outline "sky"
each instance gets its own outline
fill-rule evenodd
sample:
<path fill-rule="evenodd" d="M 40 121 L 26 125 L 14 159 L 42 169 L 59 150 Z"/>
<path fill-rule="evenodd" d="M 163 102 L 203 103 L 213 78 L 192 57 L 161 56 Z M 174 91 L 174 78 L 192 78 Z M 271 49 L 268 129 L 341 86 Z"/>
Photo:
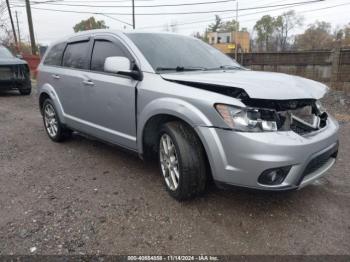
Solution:
<path fill-rule="evenodd" d="M 284 6 L 268 7 L 276 5 L 291 4 L 310 1 L 306 0 L 222 0 L 135 0 L 136 30 L 159 31 L 165 31 L 166 25 L 177 24 L 176 32 L 181 34 L 190 35 L 196 32 L 204 32 L 205 29 L 214 19 L 215 14 L 220 14 L 224 21 L 229 20 L 235 17 L 236 1 L 238 1 L 239 9 L 246 9 L 258 7 L 267 7 L 262 9 L 240 10 L 238 13 L 238 17 L 241 27 L 245 27 L 252 33 L 255 22 L 265 15 L 276 16 L 284 12 L 291 10 L 295 10 L 297 14 L 304 16 L 304 25 L 300 28 L 296 29 L 294 33 L 301 33 L 310 24 L 317 20 L 329 22 L 335 27 L 344 25 L 350 23 L 350 0 L 325 0 L 321 2 L 307 4 L 295 6 Z M 32 4 L 32 14 L 36 41 L 40 44 L 46 45 L 53 41 L 66 35 L 72 34 L 74 25 L 84 19 L 86 19 L 93 15 L 96 19 L 105 21 L 107 26 L 112 29 L 127 30 L 132 30 L 131 26 L 122 23 L 116 20 L 121 20 L 129 24 L 132 24 L 131 7 L 131 0 L 60 0 L 46 4 L 37 4 L 46 0 L 31 0 Z M 10 0 L 13 14 L 17 10 L 22 39 L 29 40 L 26 11 L 24 7 L 24 0 Z M 40 10 L 36 8 L 64 10 L 83 12 L 114 13 L 118 13 L 118 15 L 110 14 L 108 16 L 98 14 L 65 13 L 56 11 Z M 206 12 L 208 13 L 182 15 L 178 14 L 158 15 L 141 15 L 152 13 L 178 13 L 181 12 Z M 180 6 L 143 7 L 141 6 L 161 5 L 190 4 L 193 3 L 209 3 L 203 4 Z M 114 6 L 120 7 L 98 7 L 76 6 L 66 6 L 71 5 Z M 230 10 L 223 12 L 216 12 L 216 11 Z M 333 7 L 337 5 L 341 6 Z"/>

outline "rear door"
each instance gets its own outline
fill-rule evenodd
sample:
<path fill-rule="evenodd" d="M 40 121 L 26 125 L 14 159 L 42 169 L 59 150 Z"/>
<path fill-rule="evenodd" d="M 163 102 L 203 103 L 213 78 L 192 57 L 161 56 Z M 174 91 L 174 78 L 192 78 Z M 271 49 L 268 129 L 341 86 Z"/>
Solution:
<path fill-rule="evenodd" d="M 93 37 L 93 46 L 91 55 L 90 72 L 85 75 L 83 90 L 85 103 L 84 104 L 85 119 L 90 123 L 90 126 L 95 135 L 114 143 L 119 144 L 132 149 L 136 149 L 136 131 L 135 104 L 136 86 L 138 81 L 126 76 L 104 72 L 104 62 L 107 57 L 116 56 L 122 56 L 127 58 L 131 61 L 135 60 L 121 41 L 115 37 L 103 35 Z"/>

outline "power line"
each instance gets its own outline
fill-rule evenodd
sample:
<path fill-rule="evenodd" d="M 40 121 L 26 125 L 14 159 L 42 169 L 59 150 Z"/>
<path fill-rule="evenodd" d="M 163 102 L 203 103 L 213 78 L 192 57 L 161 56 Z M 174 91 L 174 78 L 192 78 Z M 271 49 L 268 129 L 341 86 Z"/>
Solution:
<path fill-rule="evenodd" d="M 167 7 L 188 6 L 201 5 L 214 4 L 232 2 L 236 0 L 218 0 L 220 1 L 200 2 L 191 3 L 171 4 L 166 4 L 146 5 L 136 5 L 133 7 L 138 8 L 148 8 Z M 87 7 L 92 7 L 111 8 L 115 7 L 122 8 L 131 8 L 134 6 L 127 5 L 129 6 L 123 5 L 98 5 L 80 4 L 60 3 L 55 3 L 50 1 L 44 2 L 33 1 L 32 3 L 35 4 L 56 5 L 54 6 L 66 6 Z"/>
<path fill-rule="evenodd" d="M 350 3 L 341 3 L 343 4 L 339 4 L 322 8 L 312 9 L 299 12 L 297 13 L 305 13 L 314 12 L 322 10 L 330 9 L 342 6 L 350 5 Z M 198 24 L 210 22 L 212 21 L 212 19 L 208 19 L 206 20 L 202 20 L 187 22 L 176 24 L 176 26 L 184 26 L 194 24 Z M 264 13 L 279 10 L 284 8 L 275 8 L 277 9 L 265 10 L 266 11 L 252 13 L 240 15 L 241 16 L 247 16 L 256 14 L 260 13 Z M 148 27 L 143 27 L 139 29 L 145 29 L 160 28 L 163 26 L 146 26 Z M 241 22 L 249 22 L 258 20 L 255 17 L 254 19 L 249 19 L 239 21 Z M 229 16 L 231 17 L 224 17 L 222 18 L 223 20 L 236 18 L 233 16 Z"/>
<path fill-rule="evenodd" d="M 286 8 L 284 7 L 277 7 L 279 8 L 270 9 L 262 11 L 254 12 L 243 14 L 240 15 L 240 17 L 248 16 L 253 15 L 269 12 L 273 11 L 282 10 Z M 213 21 L 212 18 L 210 19 L 205 19 L 192 21 L 190 22 L 178 23 L 177 26 L 195 24 L 200 23 L 209 22 Z M 139 29 L 156 28 L 160 28 L 163 26 L 146 26 Z M 230 17 L 220 17 L 223 19 L 231 19 L 236 18 L 232 16 L 228 16 Z M 295 7 L 300 6 L 303 4 L 297 4 L 288 7 Z"/>
<path fill-rule="evenodd" d="M 304 13 L 314 12 L 322 10 L 330 9 L 335 8 L 341 6 L 343 6 L 350 5 L 350 3 L 343 3 L 341 4 L 335 5 L 322 8 L 312 9 L 298 12 L 299 14 Z M 248 19 L 250 20 L 245 20 L 241 22 L 246 22 L 255 21 L 255 19 Z"/>
<path fill-rule="evenodd" d="M 326 0 L 314 0 L 310 1 L 307 1 L 291 3 L 287 4 L 271 5 L 246 8 L 236 9 L 219 10 L 205 11 L 198 11 L 184 12 L 154 13 L 140 13 L 136 15 L 140 15 L 145 16 L 168 15 L 181 15 L 196 14 L 217 13 L 231 12 L 242 11 L 250 10 L 263 9 L 274 7 L 292 6 L 297 4 L 298 5 L 303 5 L 315 3 L 324 1 Z M 68 10 L 56 9 L 42 8 L 36 7 L 32 7 L 32 8 L 37 10 L 54 11 L 60 12 L 79 13 L 99 14 L 118 15 L 125 15 L 129 16 L 133 14 L 127 13 L 108 13 L 110 12 L 102 13 L 97 12 L 79 11 Z M 19 7 L 23 7 L 21 6 L 16 6 Z"/>
<path fill-rule="evenodd" d="M 100 15 L 102 15 L 111 19 L 127 25 L 132 26 L 133 26 L 133 25 L 129 23 L 114 17 L 112 17 L 112 16 L 101 13 Z"/>

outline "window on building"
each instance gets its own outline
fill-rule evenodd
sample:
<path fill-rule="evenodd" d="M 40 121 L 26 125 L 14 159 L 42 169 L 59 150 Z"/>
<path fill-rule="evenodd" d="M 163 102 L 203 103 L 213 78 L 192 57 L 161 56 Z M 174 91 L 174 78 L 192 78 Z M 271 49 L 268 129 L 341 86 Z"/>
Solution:
<path fill-rule="evenodd" d="M 226 39 L 226 43 L 230 43 L 230 36 L 227 36 Z"/>

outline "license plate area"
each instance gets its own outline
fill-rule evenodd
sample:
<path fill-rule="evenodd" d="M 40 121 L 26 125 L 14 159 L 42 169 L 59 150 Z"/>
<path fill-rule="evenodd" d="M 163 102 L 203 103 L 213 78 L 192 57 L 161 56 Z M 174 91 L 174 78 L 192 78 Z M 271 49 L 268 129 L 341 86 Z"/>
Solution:
<path fill-rule="evenodd" d="M 11 80 L 12 76 L 12 71 L 11 67 L 0 67 L 0 80 Z"/>

